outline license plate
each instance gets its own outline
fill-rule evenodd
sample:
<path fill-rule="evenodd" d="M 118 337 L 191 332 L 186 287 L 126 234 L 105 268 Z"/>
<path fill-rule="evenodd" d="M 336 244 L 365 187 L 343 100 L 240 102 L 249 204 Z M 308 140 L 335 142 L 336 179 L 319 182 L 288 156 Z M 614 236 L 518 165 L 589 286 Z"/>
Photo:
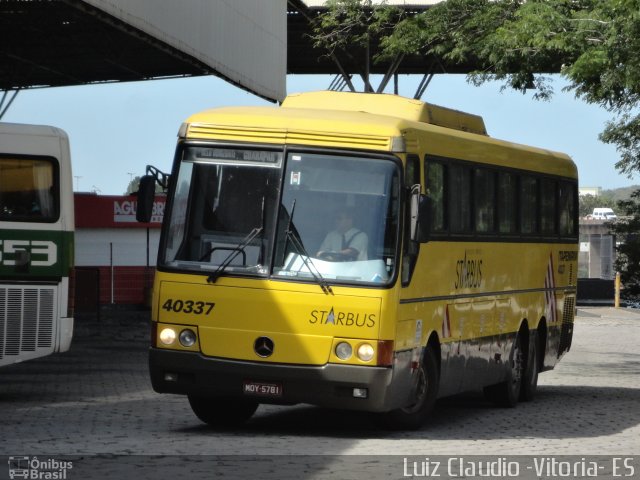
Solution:
<path fill-rule="evenodd" d="M 246 395 L 252 395 L 270 397 L 281 397 L 283 392 L 282 384 L 276 383 L 270 383 L 251 381 L 245 381 L 243 384 L 243 393 Z"/>

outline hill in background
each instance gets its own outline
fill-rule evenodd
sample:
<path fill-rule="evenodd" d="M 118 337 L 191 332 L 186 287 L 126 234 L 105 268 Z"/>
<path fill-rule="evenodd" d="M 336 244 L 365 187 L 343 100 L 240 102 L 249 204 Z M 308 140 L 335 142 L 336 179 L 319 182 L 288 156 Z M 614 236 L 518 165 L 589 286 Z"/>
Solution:
<path fill-rule="evenodd" d="M 601 196 L 612 200 L 616 202 L 620 200 L 628 200 L 633 192 L 640 189 L 640 185 L 633 185 L 633 186 L 618 188 L 616 189 L 604 190 L 601 192 Z"/>
<path fill-rule="evenodd" d="M 634 185 L 632 186 L 606 190 L 602 190 L 600 194 L 595 197 L 591 195 L 581 195 L 579 198 L 579 213 L 580 217 L 585 217 L 593 212 L 593 208 L 604 207 L 611 207 L 618 216 L 624 213 L 620 211 L 617 204 L 621 200 L 626 200 L 630 199 L 632 193 L 640 188 L 640 185 Z"/>

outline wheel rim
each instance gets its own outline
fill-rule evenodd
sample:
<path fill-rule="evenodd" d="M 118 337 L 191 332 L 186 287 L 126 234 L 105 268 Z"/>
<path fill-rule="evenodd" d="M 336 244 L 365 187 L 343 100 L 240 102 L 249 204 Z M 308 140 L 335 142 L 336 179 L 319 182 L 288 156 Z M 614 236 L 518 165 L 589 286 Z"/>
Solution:
<path fill-rule="evenodd" d="M 534 349 L 530 359 L 531 363 L 530 367 L 531 369 L 531 376 L 529 379 L 529 384 L 531 388 L 535 388 L 537 384 L 538 375 L 539 371 L 538 366 L 538 355 L 537 348 L 534 347 Z"/>
<path fill-rule="evenodd" d="M 426 398 L 428 389 L 428 380 L 424 368 L 421 364 L 417 373 L 418 377 L 416 382 L 415 399 L 415 403 L 409 406 L 401 409 L 404 412 L 410 414 L 414 413 L 420 410 Z"/>
<path fill-rule="evenodd" d="M 512 363 L 511 374 L 512 384 L 514 388 L 520 383 L 522 379 L 523 367 L 524 360 L 523 359 L 523 352 L 518 338 L 514 347 L 514 353 Z"/>

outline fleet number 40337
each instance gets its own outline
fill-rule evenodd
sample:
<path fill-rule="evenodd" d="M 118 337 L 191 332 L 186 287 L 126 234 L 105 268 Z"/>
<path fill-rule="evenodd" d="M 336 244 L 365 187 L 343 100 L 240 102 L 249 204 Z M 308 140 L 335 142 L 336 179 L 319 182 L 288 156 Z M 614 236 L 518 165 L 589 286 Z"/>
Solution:
<path fill-rule="evenodd" d="M 200 315 L 209 315 L 216 304 L 212 302 L 194 301 L 195 300 L 167 299 L 162 306 L 163 309 L 169 312 L 189 314 Z"/>

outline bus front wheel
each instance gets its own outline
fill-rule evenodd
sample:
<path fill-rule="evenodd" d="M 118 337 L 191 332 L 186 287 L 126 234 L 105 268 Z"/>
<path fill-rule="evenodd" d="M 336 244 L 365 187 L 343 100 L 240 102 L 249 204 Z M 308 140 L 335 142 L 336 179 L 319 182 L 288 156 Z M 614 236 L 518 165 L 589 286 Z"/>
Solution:
<path fill-rule="evenodd" d="M 188 395 L 190 405 L 195 415 L 202 421 L 210 426 L 219 427 L 230 427 L 239 425 L 243 423 L 253 415 L 257 409 L 259 404 L 255 401 L 241 398 L 206 397 Z"/>
<path fill-rule="evenodd" d="M 392 430 L 408 430 L 420 428 L 425 422 L 435 403 L 437 395 L 439 382 L 439 373 L 437 361 L 433 349 L 427 347 L 423 359 L 416 373 L 416 383 L 412 403 L 408 406 L 377 415 L 377 420 L 383 427 Z"/>

